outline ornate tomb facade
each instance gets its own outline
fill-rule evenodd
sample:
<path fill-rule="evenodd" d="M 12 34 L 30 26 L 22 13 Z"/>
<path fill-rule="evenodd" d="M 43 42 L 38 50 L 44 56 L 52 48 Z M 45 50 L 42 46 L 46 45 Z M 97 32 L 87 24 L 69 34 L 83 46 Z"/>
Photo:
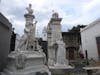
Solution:
<path fill-rule="evenodd" d="M 35 16 L 33 14 L 33 9 L 31 8 L 32 6 L 33 5 L 29 4 L 29 7 L 26 8 L 28 12 L 29 13 L 27 13 L 24 15 L 26 22 L 24 31 L 24 35 L 21 37 L 20 42 L 18 45 L 17 49 L 9 54 L 8 57 L 8 65 L 6 69 L 4 70 L 5 71 L 0 74 L 3 75 L 45 75 L 43 74 L 47 75 L 51 75 L 51 74 L 48 68 L 45 64 L 45 55 L 38 43 L 36 38 L 35 37 L 35 33 L 36 25 L 37 21 L 33 21 L 35 20 Z"/>
<path fill-rule="evenodd" d="M 48 65 L 51 70 L 53 69 L 53 71 L 57 69 L 61 70 L 66 69 L 71 69 L 72 67 L 68 65 L 68 60 L 66 58 L 66 53 L 65 44 L 63 40 L 62 41 L 61 27 L 61 22 L 62 18 L 60 18 L 58 13 L 56 12 L 55 11 L 52 15 L 52 16 L 48 24 L 47 29 L 47 34 L 48 48 Z"/>

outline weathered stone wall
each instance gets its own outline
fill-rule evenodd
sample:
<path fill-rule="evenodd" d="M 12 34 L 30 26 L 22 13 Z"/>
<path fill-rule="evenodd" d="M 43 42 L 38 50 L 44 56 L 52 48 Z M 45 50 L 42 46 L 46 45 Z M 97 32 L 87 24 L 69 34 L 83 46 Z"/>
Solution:
<path fill-rule="evenodd" d="M 7 58 L 10 48 L 10 44 L 11 34 L 12 26 L 10 22 L 0 13 L 0 71 L 2 71 L 5 66 L 7 62 Z"/>
<path fill-rule="evenodd" d="M 100 18 L 90 24 L 86 27 L 81 30 L 81 34 L 82 48 L 85 55 L 85 50 L 87 50 L 88 54 L 88 58 L 91 59 L 91 58 L 97 60 L 99 60 L 98 49 L 97 48 L 96 37 L 99 37 L 100 35 Z"/>

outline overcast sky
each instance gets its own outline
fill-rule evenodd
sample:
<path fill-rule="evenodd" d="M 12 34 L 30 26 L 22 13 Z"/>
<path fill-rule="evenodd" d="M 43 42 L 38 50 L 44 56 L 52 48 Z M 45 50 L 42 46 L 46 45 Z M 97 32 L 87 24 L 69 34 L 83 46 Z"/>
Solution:
<path fill-rule="evenodd" d="M 42 30 L 45 25 L 46 27 L 50 19 L 53 12 L 51 11 L 54 10 L 59 13 L 60 17 L 63 18 L 62 23 L 61 21 L 62 25 L 62 31 L 67 31 L 67 29 L 71 28 L 73 26 L 80 24 L 88 24 L 99 18 L 100 18 L 100 0 L 1 0 L 0 8 L 0 12 L 2 12 L 9 20 L 13 25 L 13 28 L 14 26 L 16 32 L 20 34 L 24 33 L 23 32 L 23 31 L 25 24 L 25 20 L 23 15 L 24 15 L 26 11 L 26 7 L 27 7 L 29 3 L 31 3 L 34 10 L 34 13 L 37 21 L 38 21 L 37 25 L 37 29 L 39 33 L 38 35 L 41 35 Z"/>

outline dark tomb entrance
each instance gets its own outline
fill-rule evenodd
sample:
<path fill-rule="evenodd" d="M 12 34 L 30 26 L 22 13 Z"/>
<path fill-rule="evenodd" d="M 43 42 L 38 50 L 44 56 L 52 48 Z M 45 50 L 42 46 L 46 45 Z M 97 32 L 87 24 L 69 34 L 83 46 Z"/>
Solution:
<path fill-rule="evenodd" d="M 100 36 L 98 37 L 96 37 L 97 46 L 99 58 L 100 60 Z"/>

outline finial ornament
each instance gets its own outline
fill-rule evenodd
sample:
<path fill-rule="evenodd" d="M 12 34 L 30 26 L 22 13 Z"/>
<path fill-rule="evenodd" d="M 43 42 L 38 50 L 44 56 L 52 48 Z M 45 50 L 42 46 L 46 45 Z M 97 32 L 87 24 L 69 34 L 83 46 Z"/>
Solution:
<path fill-rule="evenodd" d="M 25 9 L 29 12 L 27 13 L 32 15 L 33 13 L 32 4 L 29 4 L 29 5 L 30 6 Z"/>
<path fill-rule="evenodd" d="M 55 12 L 53 9 L 52 13 L 53 11 L 52 18 L 58 18 L 59 16 L 58 12 Z"/>
<path fill-rule="evenodd" d="M 56 10 L 52 10 L 53 14 L 55 11 Z"/>

